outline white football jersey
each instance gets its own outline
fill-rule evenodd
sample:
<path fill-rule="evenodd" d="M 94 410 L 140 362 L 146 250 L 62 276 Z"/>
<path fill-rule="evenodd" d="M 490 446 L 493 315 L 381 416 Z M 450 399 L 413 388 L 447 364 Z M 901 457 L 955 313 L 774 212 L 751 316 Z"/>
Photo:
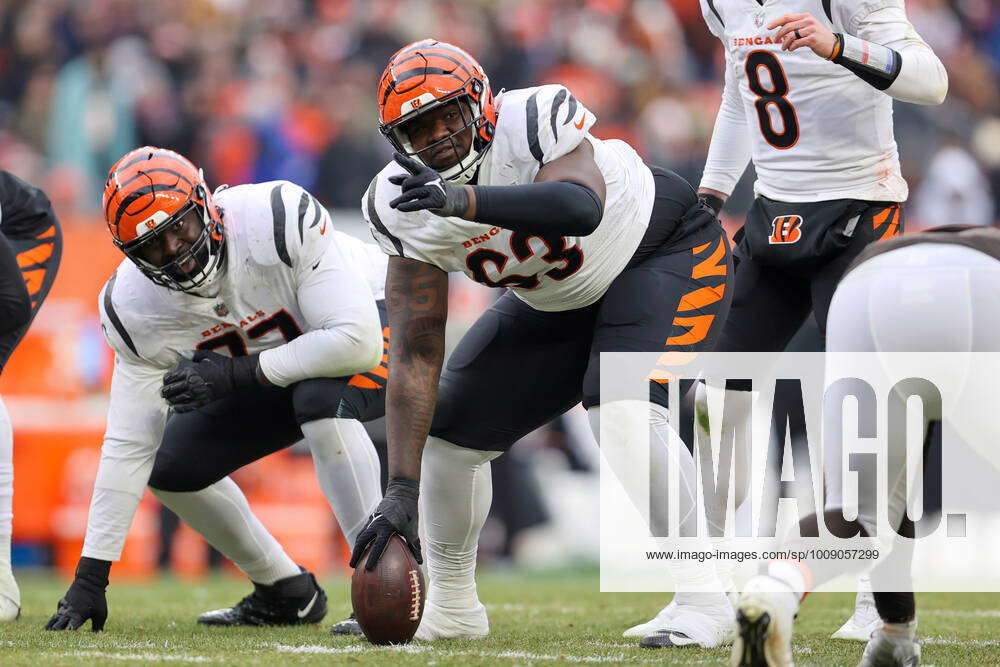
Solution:
<path fill-rule="evenodd" d="M 768 30 L 767 24 L 785 14 L 809 13 L 834 33 L 846 33 L 889 46 L 895 39 L 919 39 L 911 25 L 905 35 L 865 35 L 864 18 L 873 11 L 888 9 L 903 11 L 903 0 L 768 0 L 762 5 L 755 0 L 701 0 L 702 11 L 710 30 L 725 46 L 727 88 L 738 87 L 738 95 L 724 96 L 722 107 L 740 105 L 747 129 L 752 138 L 751 153 L 758 179 L 755 186 L 757 194 L 781 201 L 820 201 L 843 198 L 896 202 L 906 200 L 908 192 L 900 168 L 892 121 L 892 99 L 843 67 L 818 56 L 806 46 L 789 53 L 773 38 L 778 29 Z M 735 181 L 725 174 L 716 175 L 708 168 L 700 185 L 729 193 Z M 721 109 L 719 123 L 726 113 Z"/>
<path fill-rule="evenodd" d="M 358 321 L 375 322 L 362 333 L 381 339 L 375 300 L 383 298 L 387 258 L 378 248 L 335 230 L 328 212 L 302 188 L 289 182 L 280 181 L 237 186 L 216 192 L 213 200 L 223 213 L 225 240 L 225 267 L 210 288 L 219 292 L 213 299 L 177 291 L 152 283 L 129 259 L 122 262 L 99 296 L 102 329 L 116 356 L 102 457 L 91 507 L 83 556 L 117 561 L 136 506 L 148 479 L 167 419 L 168 406 L 160 394 L 164 374 L 197 349 L 208 349 L 229 356 L 261 352 L 260 367 L 272 382 L 284 386 L 307 377 L 353 374 L 328 371 L 364 362 L 357 359 L 330 359 L 341 331 L 346 339 L 360 334 L 352 328 Z"/>
<path fill-rule="evenodd" d="M 653 174 L 630 145 L 618 140 L 598 140 L 588 133 L 597 118 L 562 85 L 545 86 L 509 91 L 497 96 L 498 119 L 494 138 L 479 170 L 477 184 L 506 186 L 532 183 L 541 166 L 574 150 L 583 140 L 592 142 L 594 158 L 608 186 L 603 219 L 590 236 L 541 238 L 455 217 L 440 217 L 428 211 L 401 212 L 391 208 L 388 202 L 400 195 L 400 188 L 387 179 L 406 170 L 392 161 L 374 179 L 361 203 L 375 239 L 387 254 L 420 260 L 449 272 L 462 271 L 475 281 L 494 287 L 510 287 L 524 302 L 541 311 L 562 311 L 587 306 L 598 300 L 631 259 L 647 227 L 654 199 Z"/>
<path fill-rule="evenodd" d="M 171 369 L 181 358 L 190 358 L 195 349 L 210 349 L 229 356 L 260 352 L 273 348 L 315 328 L 300 305 L 297 291 L 306 274 L 314 270 L 322 261 L 351 266 L 378 300 L 384 297 L 385 258 L 376 247 L 334 229 L 327 211 L 302 188 L 289 182 L 280 181 L 236 186 L 217 192 L 213 199 L 224 215 L 226 243 L 226 266 L 217 283 L 218 296 L 210 298 L 168 289 L 147 279 L 130 260 L 124 260 L 101 295 L 102 322 L 109 344 L 119 353 L 129 353 L 154 366 Z"/>

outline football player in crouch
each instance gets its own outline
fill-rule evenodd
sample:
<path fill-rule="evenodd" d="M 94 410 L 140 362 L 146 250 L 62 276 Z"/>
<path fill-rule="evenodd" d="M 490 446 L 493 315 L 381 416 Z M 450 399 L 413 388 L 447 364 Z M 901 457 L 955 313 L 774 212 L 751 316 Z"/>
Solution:
<path fill-rule="evenodd" d="M 718 212 L 751 160 L 756 170 L 755 199 L 734 248 L 735 286 L 732 309 L 715 350 L 722 352 L 781 352 L 812 311 L 824 333 L 831 296 L 843 271 L 868 243 L 900 234 L 903 224 L 902 205 L 909 191 L 901 174 L 892 121 L 892 100 L 921 104 L 941 104 L 949 86 L 944 66 L 907 20 L 903 0 L 799 0 L 722 2 L 701 0 L 702 12 L 711 32 L 723 42 L 726 57 L 725 84 L 699 192 Z M 871 594 L 858 595 L 855 615 L 835 636 L 865 640 L 879 621 Z M 670 640 L 661 627 L 671 613 L 669 605 L 653 620 L 628 631 L 648 635 L 642 642 L 651 647 Z M 749 409 L 747 399 L 732 397 Z"/>
<path fill-rule="evenodd" d="M 386 403 L 389 480 L 386 495 L 354 547 L 352 566 L 373 567 L 391 534 L 403 534 L 417 554 L 418 479 L 426 529 L 429 591 L 417 639 L 476 638 L 489 634 L 488 620 L 475 588 L 477 542 L 491 502 L 489 463 L 524 435 L 583 400 L 596 433 L 599 419 L 649 427 L 654 446 L 674 447 L 678 441 L 667 419 L 665 382 L 650 382 L 650 401 L 600 401 L 599 354 L 606 351 L 696 351 L 710 349 L 728 309 L 731 264 L 727 240 L 715 216 L 683 178 L 661 168 L 647 166 L 626 142 L 593 138 L 594 115 L 561 84 L 505 92 L 494 101 L 487 76 L 472 56 L 456 46 L 427 39 L 404 47 L 391 57 L 378 89 L 379 126 L 398 153 L 370 184 L 361 205 L 374 235 L 389 258 L 387 286 L 392 365 Z M 690 589 L 688 613 L 677 618 L 678 643 L 716 646 L 730 639 L 733 612 L 710 567 L 671 562 L 673 580 Z M 449 272 L 460 271 L 484 285 L 510 288 L 464 335 L 442 372 Z M 694 475 L 693 457 L 681 446 L 682 475 Z M 617 438 L 600 446 L 627 453 L 630 444 Z M 715 625 L 699 621 L 705 616 L 719 620 Z M 705 626 L 722 630 L 698 633 Z"/>
<path fill-rule="evenodd" d="M 1000 230 L 956 225 L 896 238 L 868 246 L 848 268 L 834 294 L 829 313 L 827 345 L 830 352 L 1000 352 L 996 331 L 1000 321 L 994 303 L 1000 284 Z M 785 560 L 770 562 L 765 573 L 750 579 L 741 598 L 741 611 L 753 618 L 766 613 L 768 620 L 737 640 L 733 648 L 733 665 L 792 665 L 791 645 L 793 622 L 805 594 L 853 566 L 862 567 L 866 561 L 855 561 L 845 567 L 838 562 Z M 877 593 L 879 622 L 870 637 L 860 663 L 862 667 L 919 665 L 915 595 L 907 586 L 909 558 L 905 556 L 883 565 L 897 571 L 888 585 L 893 592 Z M 858 497 L 855 520 L 844 519 L 843 443 L 846 439 L 838 434 L 827 440 L 823 451 L 826 494 L 824 511 L 827 525 L 842 524 L 846 535 L 869 536 L 884 555 L 898 542 L 913 549 L 912 540 L 895 540 L 890 530 L 880 530 L 875 498 Z M 886 516 L 892 529 L 906 535 L 907 506 L 921 490 L 920 480 L 907 475 L 906 443 L 888 443 Z M 930 422 L 948 418 L 939 399 L 921 392 L 923 431 L 941 444 L 941 427 Z M 997 467 L 996 434 L 978 430 L 964 441 Z M 792 539 L 779 549 L 806 550 L 802 542 Z M 968 370 L 954 363 L 953 372 L 964 375 Z M 896 396 L 904 405 L 908 396 Z M 817 522 L 815 515 L 802 521 Z M 834 377 L 845 377 L 834 369 Z"/>
<path fill-rule="evenodd" d="M 42 191 L 5 171 L 0 171 L 0 372 L 27 331 L 53 284 L 61 258 L 62 237 L 58 221 L 47 197 Z M 20 593 L 11 569 L 12 505 L 13 485 L 13 431 L 5 406 L 0 399 L 0 622 L 14 621 L 20 614 Z"/>
<path fill-rule="evenodd" d="M 380 497 L 378 459 L 361 421 L 382 415 L 386 368 L 383 294 L 385 259 L 375 247 L 334 230 L 328 213 L 307 191 L 287 181 L 242 185 L 209 192 L 199 169 L 176 152 L 145 146 L 125 154 L 110 170 L 104 194 L 104 212 L 114 243 L 126 256 L 98 298 L 103 330 L 116 355 L 107 426 L 82 554 L 73 582 L 45 629 L 77 629 L 89 618 L 95 631 L 102 630 L 107 614 L 105 591 L 112 562 L 119 558 L 134 512 L 146 487 L 249 577 L 255 590 L 233 607 L 202 614 L 199 623 L 268 625 L 318 622 L 326 614 L 326 597 L 312 575 L 296 565 L 252 513 L 243 494 L 228 475 L 243 466 L 304 438 L 310 447 L 321 486 L 347 539 L 354 539 Z"/>

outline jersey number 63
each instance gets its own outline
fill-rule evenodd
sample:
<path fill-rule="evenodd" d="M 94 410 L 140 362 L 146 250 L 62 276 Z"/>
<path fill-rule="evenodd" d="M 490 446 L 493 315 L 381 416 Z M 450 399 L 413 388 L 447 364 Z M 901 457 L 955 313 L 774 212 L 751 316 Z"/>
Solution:
<path fill-rule="evenodd" d="M 502 275 L 509 260 L 509 255 L 490 248 L 480 248 L 467 255 L 466 262 L 475 281 L 493 287 L 514 287 L 524 289 L 535 289 L 540 283 L 540 275 L 559 281 L 567 278 L 577 272 L 583 265 L 584 254 L 578 246 L 567 246 L 565 237 L 553 236 L 540 236 L 516 232 L 511 235 L 510 241 L 511 253 L 520 262 L 524 262 L 534 256 L 535 252 L 529 241 L 534 238 L 542 241 L 548 249 L 540 258 L 551 265 L 562 264 L 539 274 L 529 275 L 509 275 L 493 281 L 487 274 L 486 267 L 491 264 L 497 273 Z"/>

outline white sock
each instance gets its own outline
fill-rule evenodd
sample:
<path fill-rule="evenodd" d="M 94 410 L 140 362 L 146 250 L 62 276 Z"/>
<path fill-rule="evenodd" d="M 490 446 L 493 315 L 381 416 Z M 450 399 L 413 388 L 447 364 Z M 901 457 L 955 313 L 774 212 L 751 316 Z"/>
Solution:
<path fill-rule="evenodd" d="M 478 540 L 492 501 L 492 482 L 489 462 L 502 453 L 464 448 L 435 437 L 429 437 L 423 452 L 421 476 L 420 514 L 424 519 L 426 538 L 424 550 L 430 581 L 428 599 L 445 608 L 467 608 L 478 604 L 475 575 Z"/>
<path fill-rule="evenodd" d="M 11 423 L 4 403 L 0 398 L 0 569 L 9 569 L 11 556 L 12 514 L 13 480 L 13 436 Z"/>
<path fill-rule="evenodd" d="M 356 538 L 381 498 L 380 477 L 380 464 L 373 444 L 361 423 L 355 419 L 325 418 L 302 424 L 301 429 L 310 447 L 318 480 L 323 492 L 335 515 L 349 545 L 353 547 Z"/>
<path fill-rule="evenodd" d="M 637 444 L 642 429 L 647 430 L 650 452 L 658 450 L 664 455 L 649 457 L 653 463 L 667 465 L 676 460 L 679 464 L 682 510 L 680 524 L 694 521 L 700 523 L 701 516 L 696 515 L 697 480 L 694 458 L 669 423 L 669 411 L 661 406 L 643 401 L 614 401 L 601 406 L 594 406 L 588 409 L 592 428 L 603 449 L 615 448 L 620 461 L 622 452 L 635 451 L 635 456 L 648 455 Z M 668 566 L 676 587 L 678 602 L 709 606 L 728 605 L 724 586 L 718 577 L 713 562 L 684 559 L 669 561 Z M 702 535 L 696 542 L 691 542 L 690 551 L 712 551 L 710 539 Z M 605 426 L 606 435 L 625 442 L 601 442 L 600 422 L 602 418 L 614 420 Z M 666 512 L 666 501 L 660 504 L 654 496 L 650 505 L 650 514 Z M 651 474 L 659 474 L 661 479 L 667 479 L 666 470 L 650 470 Z M 699 507 L 699 514 L 705 511 Z M 705 532 L 699 528 L 699 534 Z"/>
<path fill-rule="evenodd" d="M 228 558 L 254 582 L 269 585 L 281 579 L 300 574 L 300 570 L 274 538 L 253 514 L 243 493 L 231 478 L 227 477 L 214 484 L 196 492 L 172 492 L 153 489 L 154 494 L 168 507 L 219 551 Z"/>

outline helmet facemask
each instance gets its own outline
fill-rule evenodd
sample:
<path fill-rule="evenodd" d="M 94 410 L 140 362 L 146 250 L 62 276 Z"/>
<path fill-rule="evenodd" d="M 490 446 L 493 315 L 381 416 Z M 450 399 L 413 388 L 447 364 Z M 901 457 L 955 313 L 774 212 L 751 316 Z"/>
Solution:
<path fill-rule="evenodd" d="M 115 243 L 151 281 L 175 291 L 189 292 L 209 287 L 221 268 L 224 257 L 224 247 L 221 223 L 210 211 L 211 202 L 202 184 L 197 184 L 189 201 L 174 214 L 158 221 L 153 218 L 153 227 L 126 244 Z M 162 241 L 163 235 L 172 230 L 192 240 L 179 253 L 158 264 L 151 261 L 150 255 Z M 198 229 L 185 232 L 185 225 L 197 225 Z M 190 262 L 192 266 L 185 270 L 184 266 Z M 208 204 L 199 203 L 198 199 Z"/>

